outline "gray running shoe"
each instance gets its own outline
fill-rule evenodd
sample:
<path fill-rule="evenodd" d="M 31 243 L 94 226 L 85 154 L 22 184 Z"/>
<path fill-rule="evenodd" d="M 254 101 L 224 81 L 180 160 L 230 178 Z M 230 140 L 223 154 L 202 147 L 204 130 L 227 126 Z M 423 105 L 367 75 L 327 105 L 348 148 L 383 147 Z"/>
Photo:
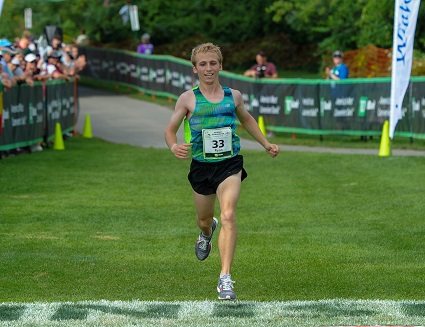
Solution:
<path fill-rule="evenodd" d="M 223 277 L 219 278 L 217 288 L 218 293 L 219 293 L 218 299 L 223 300 L 235 300 L 236 298 L 236 294 L 235 294 L 233 285 L 234 281 L 231 280 L 231 276 L 229 275 L 224 275 Z"/>
<path fill-rule="evenodd" d="M 214 217 L 213 216 L 212 233 L 209 237 L 205 237 L 201 232 L 197 240 L 195 247 L 195 251 L 196 255 L 199 260 L 205 260 L 209 255 L 211 251 L 212 245 L 212 237 L 216 228 L 218 224 L 218 220 Z"/>

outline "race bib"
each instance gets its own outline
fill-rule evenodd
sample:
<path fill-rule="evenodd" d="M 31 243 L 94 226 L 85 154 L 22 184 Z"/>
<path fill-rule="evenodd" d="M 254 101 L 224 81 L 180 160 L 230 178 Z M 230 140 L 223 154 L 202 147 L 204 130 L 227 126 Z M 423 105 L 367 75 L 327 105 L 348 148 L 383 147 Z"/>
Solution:
<path fill-rule="evenodd" d="M 232 131 L 230 127 L 223 127 L 225 128 L 209 129 L 202 129 L 203 143 L 203 147 L 204 159 L 220 159 L 232 157 L 233 153 L 232 140 Z"/>

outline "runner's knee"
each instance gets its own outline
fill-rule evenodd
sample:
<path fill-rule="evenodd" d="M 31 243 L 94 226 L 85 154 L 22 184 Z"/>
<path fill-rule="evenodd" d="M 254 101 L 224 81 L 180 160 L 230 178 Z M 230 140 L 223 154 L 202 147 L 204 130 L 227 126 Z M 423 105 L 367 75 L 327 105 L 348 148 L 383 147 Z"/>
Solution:
<path fill-rule="evenodd" d="M 226 209 L 221 212 L 221 219 L 222 225 L 231 225 L 235 224 L 236 220 L 236 217 L 235 210 L 231 209 Z"/>

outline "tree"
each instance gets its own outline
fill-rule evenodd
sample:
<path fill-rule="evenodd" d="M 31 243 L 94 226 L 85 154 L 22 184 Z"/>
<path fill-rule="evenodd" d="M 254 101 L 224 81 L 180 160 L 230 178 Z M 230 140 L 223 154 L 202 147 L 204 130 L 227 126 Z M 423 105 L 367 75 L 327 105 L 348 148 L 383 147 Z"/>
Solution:
<path fill-rule="evenodd" d="M 308 45 L 312 58 L 323 56 L 336 49 L 346 51 L 372 44 L 378 47 L 389 48 L 392 44 L 394 1 L 370 0 L 255 0 L 235 1 L 230 4 L 227 0 L 132 0 L 132 4 L 138 6 L 140 22 L 140 35 L 148 31 L 158 50 L 164 44 L 182 45 L 186 49 L 196 41 L 206 40 L 219 44 L 229 51 L 225 57 L 244 66 L 259 46 L 269 49 L 281 60 L 282 65 L 291 60 L 290 55 L 299 57 L 299 49 Z M 60 25 L 63 29 L 65 42 L 70 42 L 77 36 L 83 27 L 91 40 L 99 44 L 128 45 L 127 49 L 134 49 L 134 39 L 135 33 L 131 31 L 130 24 L 124 26 L 118 13 L 125 0 L 66 0 L 62 2 L 52 2 L 29 0 L 5 0 L 0 27 L 0 37 L 6 37 L 12 40 L 21 35 L 24 28 L 24 9 L 31 6 L 33 10 L 33 36 L 41 34 L 45 25 Z M 415 42 L 415 50 L 425 50 L 425 6 L 421 6 L 418 17 Z M 282 47 L 282 39 L 289 40 L 286 47 Z M 184 53 L 187 59 L 187 49 L 178 53 Z M 284 38 L 276 37 L 285 34 Z M 236 44 L 239 48 L 234 50 Z"/>
<path fill-rule="evenodd" d="M 370 0 L 358 0 L 354 1 L 336 0 L 276 0 L 265 10 L 273 15 L 273 20 L 277 22 L 285 21 L 293 31 L 297 31 L 300 37 L 313 42 L 317 42 L 321 53 L 335 49 L 347 50 L 359 48 L 371 44 L 379 47 L 388 48 L 392 46 L 394 13 L 394 1 Z M 425 46 L 424 28 L 425 10 L 423 5 L 419 14 L 416 35 L 416 47 L 423 50 Z"/>

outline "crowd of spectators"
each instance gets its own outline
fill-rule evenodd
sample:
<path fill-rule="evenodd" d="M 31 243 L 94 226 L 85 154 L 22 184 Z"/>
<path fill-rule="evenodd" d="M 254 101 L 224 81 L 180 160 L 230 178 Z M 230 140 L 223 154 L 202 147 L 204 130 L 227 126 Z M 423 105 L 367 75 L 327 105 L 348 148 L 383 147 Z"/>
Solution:
<path fill-rule="evenodd" d="M 3 86 L 3 93 L 19 85 L 26 84 L 32 87 L 36 81 L 46 81 L 56 79 L 70 80 L 72 78 L 79 78 L 78 73 L 82 71 L 86 65 L 86 60 L 85 55 L 79 53 L 79 46 L 87 44 L 87 37 L 79 36 L 75 41 L 70 44 L 63 43 L 62 35 L 58 34 L 54 35 L 49 42 L 45 35 L 35 40 L 29 31 L 25 30 L 21 36 L 12 41 L 5 38 L 0 38 L 0 82 Z M 44 149 L 40 143 L 33 146 L 24 148 L 18 148 L 7 151 L 0 152 L 0 158 L 6 157 L 23 153 L 41 151 Z"/>
<path fill-rule="evenodd" d="M 80 54 L 78 46 L 80 42 L 74 42 L 70 44 L 63 43 L 62 36 L 58 34 L 53 36 L 49 43 L 42 37 L 37 40 L 33 38 L 28 30 L 25 30 L 21 36 L 12 41 L 5 38 L 0 39 L 0 81 L 3 85 L 4 91 L 22 83 L 26 83 L 30 86 L 34 86 L 34 81 L 43 81 L 55 79 L 61 79 L 68 80 L 72 78 L 79 78 L 78 74 L 86 65 L 86 60 L 85 56 Z"/>

